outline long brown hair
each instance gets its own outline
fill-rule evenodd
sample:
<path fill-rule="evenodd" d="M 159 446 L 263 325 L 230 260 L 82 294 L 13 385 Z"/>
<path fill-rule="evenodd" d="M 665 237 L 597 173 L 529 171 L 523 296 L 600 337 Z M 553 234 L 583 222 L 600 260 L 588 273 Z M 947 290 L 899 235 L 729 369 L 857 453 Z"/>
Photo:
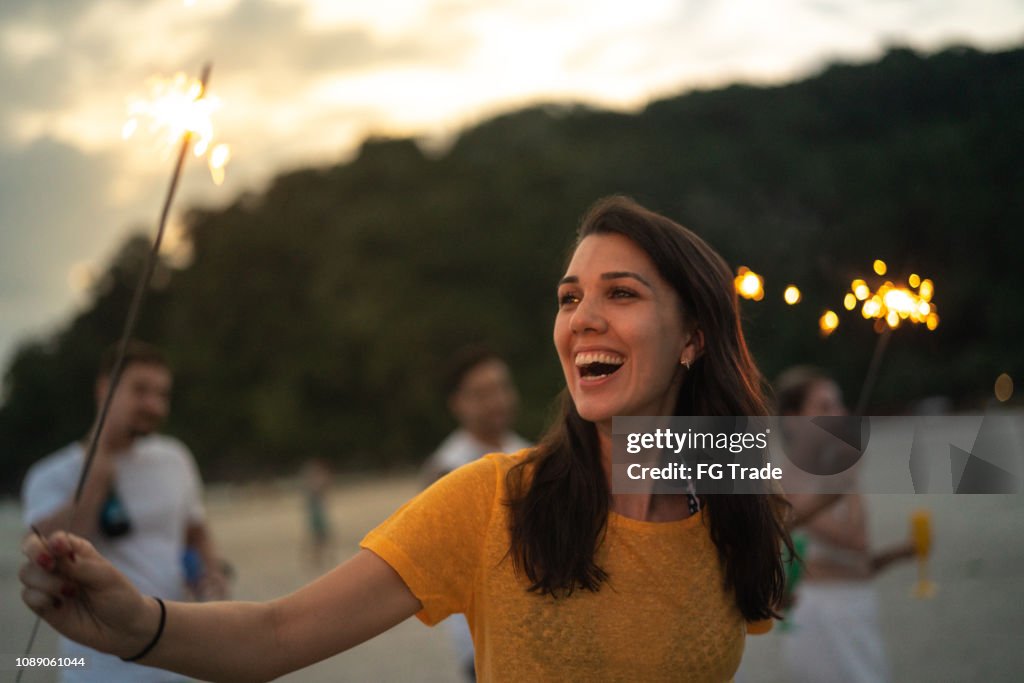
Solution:
<path fill-rule="evenodd" d="M 536 449 L 508 473 L 511 553 L 513 565 L 529 579 L 531 591 L 560 597 L 579 589 L 597 591 L 608 575 L 595 561 L 595 553 L 605 534 L 611 494 L 601 461 L 596 425 L 581 418 L 568 392 L 563 391 L 561 413 Z M 724 260 L 696 234 L 624 197 L 614 196 L 597 201 L 582 220 L 576 245 L 591 234 L 619 234 L 631 240 L 649 256 L 660 274 L 680 296 L 685 320 L 695 323 L 704 335 L 704 352 L 686 373 L 679 391 L 675 414 L 720 416 L 767 415 L 761 376 L 749 353 L 743 337 L 731 272 Z M 780 553 L 782 544 L 792 545 L 781 519 L 786 503 L 776 495 L 710 495 L 702 497 L 711 536 L 725 571 L 725 587 L 734 592 L 739 610 L 748 621 L 777 616 L 773 608 L 781 600 L 786 579 Z"/>

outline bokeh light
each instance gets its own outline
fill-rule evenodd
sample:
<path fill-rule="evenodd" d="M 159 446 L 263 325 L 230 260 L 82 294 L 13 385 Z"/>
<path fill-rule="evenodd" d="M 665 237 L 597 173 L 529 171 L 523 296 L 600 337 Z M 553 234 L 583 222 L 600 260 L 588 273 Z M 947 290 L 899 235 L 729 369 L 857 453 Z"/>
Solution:
<path fill-rule="evenodd" d="M 839 324 L 839 319 L 837 314 L 831 310 L 826 310 L 819 319 L 819 329 L 824 336 L 828 336 L 833 333 Z"/>
<path fill-rule="evenodd" d="M 1012 397 L 1013 391 L 1013 382 L 1011 377 L 1006 373 L 1002 373 L 996 378 L 994 389 L 995 397 L 1001 402 L 1006 402 Z"/>

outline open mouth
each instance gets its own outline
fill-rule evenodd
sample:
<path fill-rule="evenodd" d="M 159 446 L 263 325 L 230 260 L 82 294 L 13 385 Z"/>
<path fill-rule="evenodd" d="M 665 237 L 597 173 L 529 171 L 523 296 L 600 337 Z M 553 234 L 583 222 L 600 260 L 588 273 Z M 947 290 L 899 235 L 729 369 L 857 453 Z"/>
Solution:
<path fill-rule="evenodd" d="M 599 379 L 609 376 L 619 370 L 625 362 L 625 358 L 617 354 L 606 352 L 584 352 L 576 355 L 574 362 L 579 371 L 582 378 Z"/>

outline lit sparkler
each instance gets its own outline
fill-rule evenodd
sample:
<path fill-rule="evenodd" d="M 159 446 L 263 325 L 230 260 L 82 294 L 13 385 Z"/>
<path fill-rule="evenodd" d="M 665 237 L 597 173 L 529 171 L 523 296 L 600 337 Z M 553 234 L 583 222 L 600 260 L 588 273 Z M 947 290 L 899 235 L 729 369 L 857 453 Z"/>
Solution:
<path fill-rule="evenodd" d="M 147 80 L 148 97 L 131 100 L 128 109 L 129 117 L 122 128 L 122 137 L 128 139 L 138 131 L 141 122 L 148 121 L 147 132 L 155 137 L 163 139 L 163 143 L 169 151 L 188 133 L 192 139 L 191 152 L 198 158 L 205 156 L 213 181 L 218 185 L 223 184 L 226 164 L 231 158 L 230 147 L 223 143 L 215 144 L 215 134 L 212 119 L 214 113 L 222 106 L 219 99 L 206 93 L 204 83 L 199 79 L 191 79 L 183 73 L 178 73 L 170 78 L 153 77 Z"/>
<path fill-rule="evenodd" d="M 865 279 L 857 278 L 851 282 L 850 291 L 844 296 L 844 308 L 853 311 L 861 301 L 860 312 L 863 318 L 874 321 L 874 328 L 879 334 L 857 406 L 855 414 L 863 414 L 876 380 L 892 331 L 905 323 L 925 325 L 929 331 L 933 331 L 940 325 L 936 306 L 932 299 L 934 295 L 934 282 L 913 272 L 907 279 L 907 286 L 899 286 L 887 279 L 873 293 Z M 885 275 L 889 268 L 884 261 L 878 259 L 873 262 L 873 271 L 880 276 Z M 820 322 L 821 331 L 826 334 L 824 325 Z"/>
<path fill-rule="evenodd" d="M 865 319 L 883 321 L 891 329 L 898 327 L 905 321 L 916 324 L 925 324 L 929 330 L 935 330 L 939 323 L 939 319 L 936 307 L 932 300 L 934 293 L 934 283 L 929 279 L 922 280 L 914 274 L 908 280 L 909 287 L 898 286 L 887 280 L 873 293 L 863 279 L 855 279 L 851 284 L 851 290 L 844 299 L 844 307 L 848 310 L 854 310 L 857 301 L 862 301 L 861 314 Z M 913 285 L 914 281 L 918 283 L 915 290 Z"/>

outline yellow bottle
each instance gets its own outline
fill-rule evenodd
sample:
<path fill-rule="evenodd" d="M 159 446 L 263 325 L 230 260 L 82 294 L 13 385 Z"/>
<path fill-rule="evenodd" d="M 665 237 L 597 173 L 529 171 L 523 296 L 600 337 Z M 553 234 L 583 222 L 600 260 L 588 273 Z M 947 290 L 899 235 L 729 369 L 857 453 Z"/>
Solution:
<path fill-rule="evenodd" d="M 912 595 L 917 598 L 926 599 L 933 597 L 937 590 L 937 584 L 928 578 L 928 560 L 932 547 L 931 512 L 926 509 L 917 509 L 910 516 L 911 535 L 918 566 L 918 578 L 912 590 Z"/>
<path fill-rule="evenodd" d="M 925 509 L 918 509 L 913 512 L 911 516 L 911 534 L 916 554 L 918 558 L 924 558 L 929 555 L 931 548 L 931 514 L 929 510 Z"/>

